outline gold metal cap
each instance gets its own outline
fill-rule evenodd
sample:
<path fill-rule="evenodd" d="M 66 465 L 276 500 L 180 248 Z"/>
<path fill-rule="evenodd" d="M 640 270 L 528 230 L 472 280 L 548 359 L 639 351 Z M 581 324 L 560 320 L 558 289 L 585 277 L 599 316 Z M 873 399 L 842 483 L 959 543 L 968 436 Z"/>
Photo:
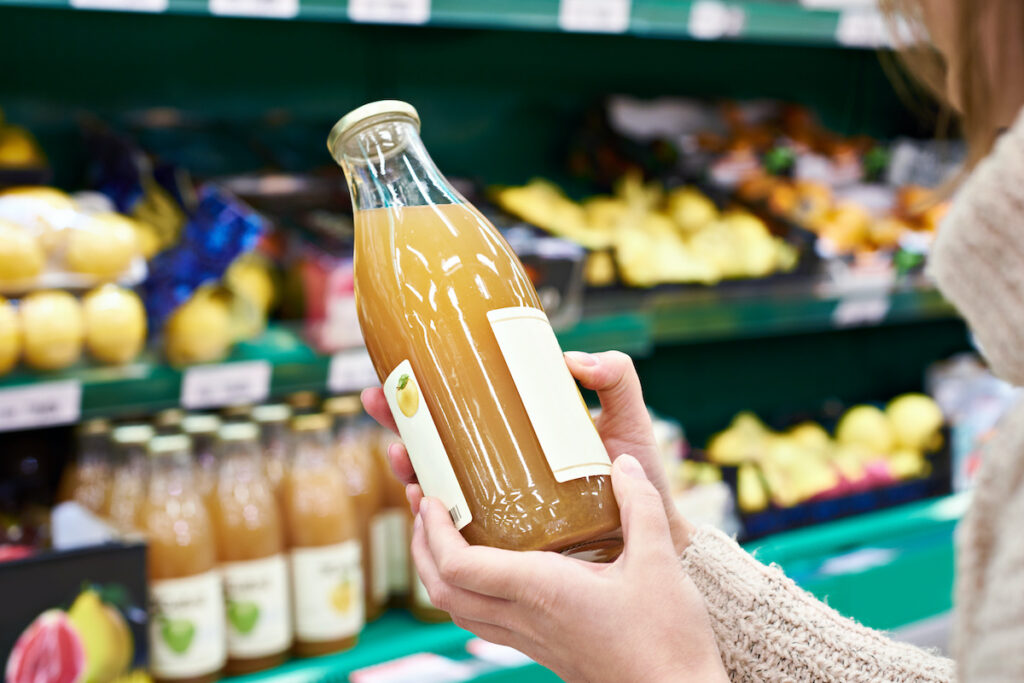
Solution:
<path fill-rule="evenodd" d="M 232 422 L 221 427 L 218 433 L 219 438 L 222 442 L 255 441 L 258 437 L 258 430 L 255 424 L 251 422 Z"/>
<path fill-rule="evenodd" d="M 286 422 L 291 416 L 292 411 L 286 404 L 266 404 L 257 406 L 253 408 L 251 418 L 258 423 L 275 423 Z"/>
<path fill-rule="evenodd" d="M 191 440 L 186 436 L 182 434 L 175 434 L 173 435 L 163 435 L 154 437 L 149 443 L 149 452 L 151 456 L 175 455 L 181 453 L 189 453 L 191 448 Z"/>
<path fill-rule="evenodd" d="M 330 415 L 339 416 L 348 416 L 361 414 L 363 410 L 361 402 L 358 396 L 354 395 L 346 395 L 329 398 L 323 404 L 324 411 Z"/>
<path fill-rule="evenodd" d="M 320 413 L 312 413 L 294 417 L 291 422 L 291 427 L 294 432 L 305 432 L 326 430 L 330 430 L 330 420 L 327 415 Z"/>
<path fill-rule="evenodd" d="M 146 445 L 154 437 L 155 431 L 150 425 L 144 424 L 132 424 L 118 427 L 113 430 L 112 435 L 114 443 L 125 446 L 134 445 Z"/>
<path fill-rule="evenodd" d="M 183 410 L 176 408 L 170 408 L 158 412 L 154 418 L 153 423 L 158 431 L 171 431 L 179 429 L 185 414 Z"/>
<path fill-rule="evenodd" d="M 91 436 L 109 433 L 111 427 L 108 420 L 101 418 L 95 418 L 84 421 L 79 424 L 77 429 L 79 436 Z"/>
<path fill-rule="evenodd" d="M 306 390 L 295 392 L 287 396 L 286 400 L 288 405 L 294 413 L 307 413 L 312 412 L 319 400 L 318 396 L 315 392 Z"/>
<path fill-rule="evenodd" d="M 413 106 L 405 102 L 397 100 L 380 100 L 363 105 L 351 111 L 345 115 L 332 127 L 327 140 L 327 147 L 331 155 L 335 156 L 335 147 L 337 143 L 343 136 L 363 123 L 375 118 L 399 115 L 411 119 L 419 131 L 420 125 L 420 119 L 417 111 Z"/>

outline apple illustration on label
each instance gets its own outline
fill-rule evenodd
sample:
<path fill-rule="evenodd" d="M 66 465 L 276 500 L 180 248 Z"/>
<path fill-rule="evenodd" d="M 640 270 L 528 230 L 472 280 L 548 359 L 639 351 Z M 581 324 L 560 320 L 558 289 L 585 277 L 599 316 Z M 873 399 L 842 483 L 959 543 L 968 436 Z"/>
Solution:
<path fill-rule="evenodd" d="M 184 619 L 175 619 L 161 618 L 161 635 L 164 641 L 172 651 L 178 654 L 182 654 L 188 650 L 195 634 L 195 626 L 190 620 Z"/>
<path fill-rule="evenodd" d="M 259 619 L 260 611 L 258 603 L 250 601 L 229 601 L 227 612 L 229 622 L 241 634 L 245 635 L 251 632 Z"/>

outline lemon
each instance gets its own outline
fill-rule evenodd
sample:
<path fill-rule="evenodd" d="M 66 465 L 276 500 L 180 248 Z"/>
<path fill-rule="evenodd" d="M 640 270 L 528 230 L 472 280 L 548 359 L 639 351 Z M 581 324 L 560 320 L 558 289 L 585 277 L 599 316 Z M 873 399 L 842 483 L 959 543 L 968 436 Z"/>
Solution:
<path fill-rule="evenodd" d="M 679 228 L 686 232 L 695 232 L 718 218 L 718 211 L 716 205 L 706 196 L 697 189 L 690 187 L 684 187 L 671 192 L 668 197 L 667 210 Z"/>
<path fill-rule="evenodd" d="M 24 358 L 29 365 L 40 370 L 51 370 L 66 367 L 74 363 L 80 356 L 83 338 L 83 321 L 81 308 L 74 296 L 62 291 L 43 291 L 30 294 L 21 301 L 20 314 L 23 332 Z"/>
<path fill-rule="evenodd" d="M 105 363 L 120 364 L 129 362 L 137 356 L 145 342 L 147 325 L 145 311 L 141 301 L 133 291 L 110 284 L 99 287 L 85 296 L 82 302 L 85 322 L 85 344 L 92 356 Z"/>
<path fill-rule="evenodd" d="M 826 451 L 831 445 L 831 439 L 825 429 L 820 425 L 811 421 L 806 421 L 795 426 L 789 430 L 788 434 L 797 444 L 806 449 L 817 451 Z"/>
<path fill-rule="evenodd" d="M 67 267 L 74 272 L 89 274 L 106 279 L 114 279 L 126 271 L 130 265 L 132 260 L 139 252 L 134 223 L 131 219 L 112 212 L 93 215 L 68 233 L 65 258 Z"/>
<path fill-rule="evenodd" d="M 894 442 L 892 429 L 886 414 L 876 407 L 868 405 L 858 405 L 847 411 L 839 421 L 836 431 L 836 439 L 843 444 L 850 445 L 861 445 L 876 454 L 889 453 L 893 448 Z"/>
<path fill-rule="evenodd" d="M 18 359 L 22 344 L 20 323 L 17 313 L 11 304 L 4 298 L 0 296 L 0 375 L 4 374 L 13 368 Z"/>
<path fill-rule="evenodd" d="M 266 315 L 270 310 L 274 302 L 276 294 L 273 278 L 267 265 L 258 255 L 247 253 L 237 258 L 231 265 L 224 276 L 225 283 L 237 294 L 253 303 L 262 314 Z"/>
<path fill-rule="evenodd" d="M 0 218 L 0 282 L 13 282 L 30 280 L 36 277 L 42 272 L 45 260 L 45 254 L 37 238 L 28 230 L 12 222 Z"/>
<path fill-rule="evenodd" d="M 891 424 L 896 443 L 901 448 L 913 451 L 929 450 L 937 440 L 944 421 L 941 409 L 933 399 L 923 394 L 905 394 L 892 400 L 886 408 L 886 414 Z"/>
<path fill-rule="evenodd" d="M 229 307 L 222 301 L 212 296 L 206 290 L 200 290 L 174 312 L 165 326 L 166 350 L 169 359 L 174 363 L 182 364 L 212 361 L 221 359 L 227 354 L 231 343 L 231 319 Z"/>
<path fill-rule="evenodd" d="M 8 220 L 30 230 L 37 236 L 47 254 L 57 245 L 59 235 L 67 228 L 73 225 L 79 216 L 74 202 L 70 196 L 54 188 L 39 186 L 26 186 L 0 191 L 0 218 Z"/>

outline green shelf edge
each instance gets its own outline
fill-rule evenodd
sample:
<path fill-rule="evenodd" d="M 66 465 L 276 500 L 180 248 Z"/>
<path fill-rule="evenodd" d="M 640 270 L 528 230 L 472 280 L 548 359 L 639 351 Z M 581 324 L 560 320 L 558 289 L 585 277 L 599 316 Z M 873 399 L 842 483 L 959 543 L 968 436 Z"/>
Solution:
<path fill-rule="evenodd" d="M 718 6 L 710 13 L 732 12 L 733 19 L 718 32 L 712 29 L 710 34 L 700 31 L 698 37 L 691 32 L 690 19 L 693 7 L 704 0 L 633 0 L 626 34 L 639 37 L 725 40 L 807 45 L 841 45 L 836 37 L 841 11 L 827 9 L 808 9 L 797 3 L 746 0 L 716 1 L 704 6 Z M 440 27 L 559 32 L 559 0 L 522 0 L 502 4 L 480 0 L 432 0 L 428 25 Z M 349 22 L 347 0 L 300 0 L 297 20 L 327 22 Z M 211 15 L 207 3 L 202 0 L 169 0 L 165 14 L 196 15 Z M 0 5 L 73 10 L 68 0 L 0 0 Z M 134 11 L 105 9 L 100 11 Z M 255 16 L 251 18 L 275 18 Z"/>

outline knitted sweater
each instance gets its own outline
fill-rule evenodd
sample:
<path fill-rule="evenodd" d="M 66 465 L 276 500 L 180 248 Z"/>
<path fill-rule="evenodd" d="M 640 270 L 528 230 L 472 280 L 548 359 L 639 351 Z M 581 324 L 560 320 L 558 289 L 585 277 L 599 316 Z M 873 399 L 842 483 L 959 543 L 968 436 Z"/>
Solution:
<path fill-rule="evenodd" d="M 709 527 L 697 530 L 681 561 L 705 599 L 724 664 L 733 681 L 845 681 L 997 682 L 1024 681 L 1024 408 L 1021 404 L 1003 419 L 998 435 L 989 443 L 977 479 L 971 507 L 958 528 L 954 626 L 955 662 L 898 642 L 845 618 L 798 587 L 776 567 L 763 566 L 727 537 Z M 966 318 L 993 370 L 1012 384 L 1024 385 L 1024 113 L 963 185 L 935 243 L 929 266 L 944 294 Z"/>

